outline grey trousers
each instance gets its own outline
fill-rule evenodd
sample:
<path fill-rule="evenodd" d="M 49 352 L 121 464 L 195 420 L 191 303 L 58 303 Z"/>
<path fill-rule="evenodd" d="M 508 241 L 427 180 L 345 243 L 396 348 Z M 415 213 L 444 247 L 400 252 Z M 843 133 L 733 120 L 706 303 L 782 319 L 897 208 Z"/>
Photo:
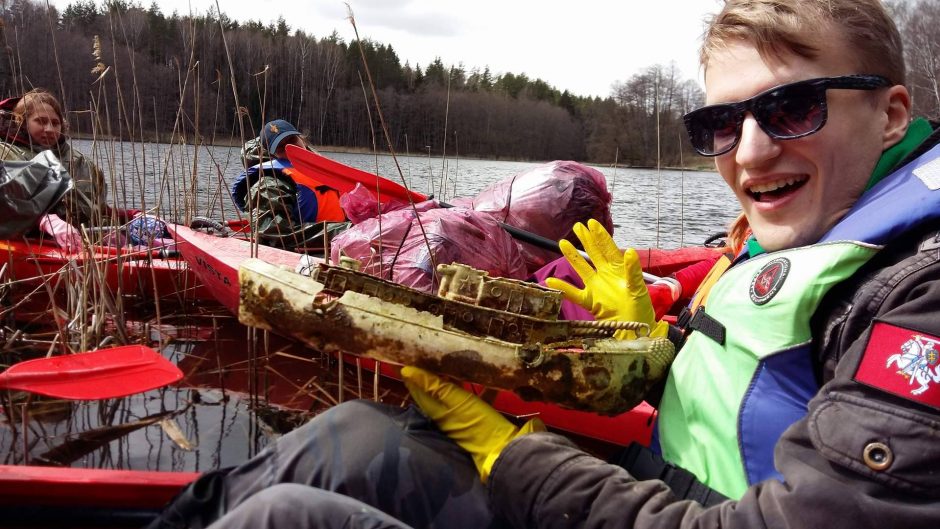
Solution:
<path fill-rule="evenodd" d="M 410 527 L 386 514 L 364 503 L 340 494 L 304 485 L 289 483 L 281 483 L 265 489 L 253 495 L 210 525 L 208 529 L 255 529 L 264 527 L 279 528 L 322 528 L 393 529 L 410 529 Z"/>
<path fill-rule="evenodd" d="M 240 466 L 206 474 L 188 487 L 167 507 L 151 528 L 294 527 L 343 527 L 483 528 L 500 526 L 489 507 L 485 489 L 468 454 L 439 431 L 435 424 L 414 407 L 400 408 L 367 401 L 350 401 L 326 411 L 304 426 L 286 435 Z M 389 518 L 373 511 L 370 506 L 386 514 Z M 301 486 L 282 487 L 281 483 Z"/>

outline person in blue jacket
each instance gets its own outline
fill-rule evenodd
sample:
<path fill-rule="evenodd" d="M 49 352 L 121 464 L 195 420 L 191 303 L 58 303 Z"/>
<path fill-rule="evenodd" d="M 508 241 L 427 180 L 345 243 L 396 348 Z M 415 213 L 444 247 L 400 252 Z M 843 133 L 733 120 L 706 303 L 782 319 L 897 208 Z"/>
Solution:
<path fill-rule="evenodd" d="M 241 210 L 249 213 L 254 230 L 264 244 L 291 249 L 301 247 L 322 245 L 322 232 L 326 223 L 342 223 L 347 219 L 339 203 L 339 192 L 294 169 L 286 153 L 286 147 L 291 144 L 310 149 L 305 139 L 293 125 L 281 119 L 268 122 L 262 128 L 259 135 L 262 158 L 260 162 L 247 168 L 232 185 L 231 195 L 237 207 Z"/>

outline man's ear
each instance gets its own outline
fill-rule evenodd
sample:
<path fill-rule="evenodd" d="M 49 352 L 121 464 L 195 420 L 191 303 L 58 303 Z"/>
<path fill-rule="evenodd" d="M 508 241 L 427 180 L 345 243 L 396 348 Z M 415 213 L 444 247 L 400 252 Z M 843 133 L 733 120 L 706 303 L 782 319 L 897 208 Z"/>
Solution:
<path fill-rule="evenodd" d="M 906 133 L 912 117 L 911 102 L 911 97 L 906 87 L 902 85 L 895 85 L 887 89 L 887 97 L 888 103 L 885 109 L 887 120 L 886 118 L 883 140 L 883 149 L 886 150 L 901 141 Z"/>

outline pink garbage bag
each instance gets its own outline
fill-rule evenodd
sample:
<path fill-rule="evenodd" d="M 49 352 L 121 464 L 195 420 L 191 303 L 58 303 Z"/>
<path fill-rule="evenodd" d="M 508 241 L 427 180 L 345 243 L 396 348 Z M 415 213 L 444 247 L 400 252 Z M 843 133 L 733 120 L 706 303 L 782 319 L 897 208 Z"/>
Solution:
<path fill-rule="evenodd" d="M 341 254 L 360 260 L 364 272 L 430 293 L 436 293 L 438 285 L 434 265 L 458 262 L 488 272 L 490 276 L 523 279 L 527 276 L 526 266 L 518 247 L 511 237 L 499 227 L 492 216 L 464 208 L 428 209 L 419 213 L 426 240 L 411 208 L 382 214 L 381 238 L 379 237 L 379 217 L 366 219 L 332 239 L 332 260 L 337 263 Z M 429 201 L 419 205 L 419 210 L 434 205 Z"/>
<path fill-rule="evenodd" d="M 517 174 L 490 185 L 474 198 L 467 207 L 493 215 L 497 220 L 553 240 L 569 239 L 578 244 L 572 230 L 575 222 L 585 222 L 591 218 L 598 220 L 612 234 L 613 226 L 610 210 L 611 196 L 607 189 L 606 178 L 599 170 L 571 161 L 554 161 Z M 559 257 L 557 253 L 520 242 L 521 248 L 529 273 L 533 273 L 546 264 Z"/>
<path fill-rule="evenodd" d="M 357 183 L 353 190 L 343 194 L 340 198 L 340 205 L 349 220 L 355 224 L 357 224 L 367 219 L 375 217 L 381 213 L 385 213 L 411 207 L 409 203 L 396 200 L 390 200 L 380 207 L 378 201 L 372 191 L 368 190 L 359 183 Z"/>

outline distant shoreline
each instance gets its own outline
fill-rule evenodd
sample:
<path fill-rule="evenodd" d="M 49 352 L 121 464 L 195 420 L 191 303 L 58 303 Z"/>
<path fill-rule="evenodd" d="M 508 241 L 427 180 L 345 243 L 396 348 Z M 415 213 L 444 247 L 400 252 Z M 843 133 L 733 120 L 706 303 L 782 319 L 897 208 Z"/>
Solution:
<path fill-rule="evenodd" d="M 154 133 L 144 133 L 143 137 L 131 140 L 84 133 L 70 133 L 68 138 L 89 141 L 120 141 L 150 143 L 168 143 Z M 328 145 L 330 146 L 314 146 L 317 151 L 358 154 L 373 154 L 373 150 L 365 148 Z M 709 162 L 682 167 L 676 166 L 662 166 L 660 170 L 681 171 L 714 172 L 714 166 Z M 535 163 L 544 163 L 548 160 L 533 160 L 498 157 L 468 157 L 463 158 L 497 161 Z M 217 138 L 214 142 L 205 144 L 217 147 L 226 147 L 239 148 L 244 144 L 231 138 Z M 629 169 L 656 170 L 656 166 L 635 166 L 616 164 L 617 169 Z M 588 161 L 578 161 L 580 163 L 612 169 L 616 166 L 611 164 Z M 414 157 L 424 157 L 426 153 L 409 153 L 408 155 Z M 391 152 L 378 150 L 377 154 L 384 156 L 390 156 Z M 440 159 L 439 153 L 432 153 L 432 158 Z M 405 155 L 405 153 L 397 152 L 396 155 Z M 196 145 L 191 142 L 187 142 L 188 145 Z M 453 154 L 447 156 L 453 159 Z"/>

